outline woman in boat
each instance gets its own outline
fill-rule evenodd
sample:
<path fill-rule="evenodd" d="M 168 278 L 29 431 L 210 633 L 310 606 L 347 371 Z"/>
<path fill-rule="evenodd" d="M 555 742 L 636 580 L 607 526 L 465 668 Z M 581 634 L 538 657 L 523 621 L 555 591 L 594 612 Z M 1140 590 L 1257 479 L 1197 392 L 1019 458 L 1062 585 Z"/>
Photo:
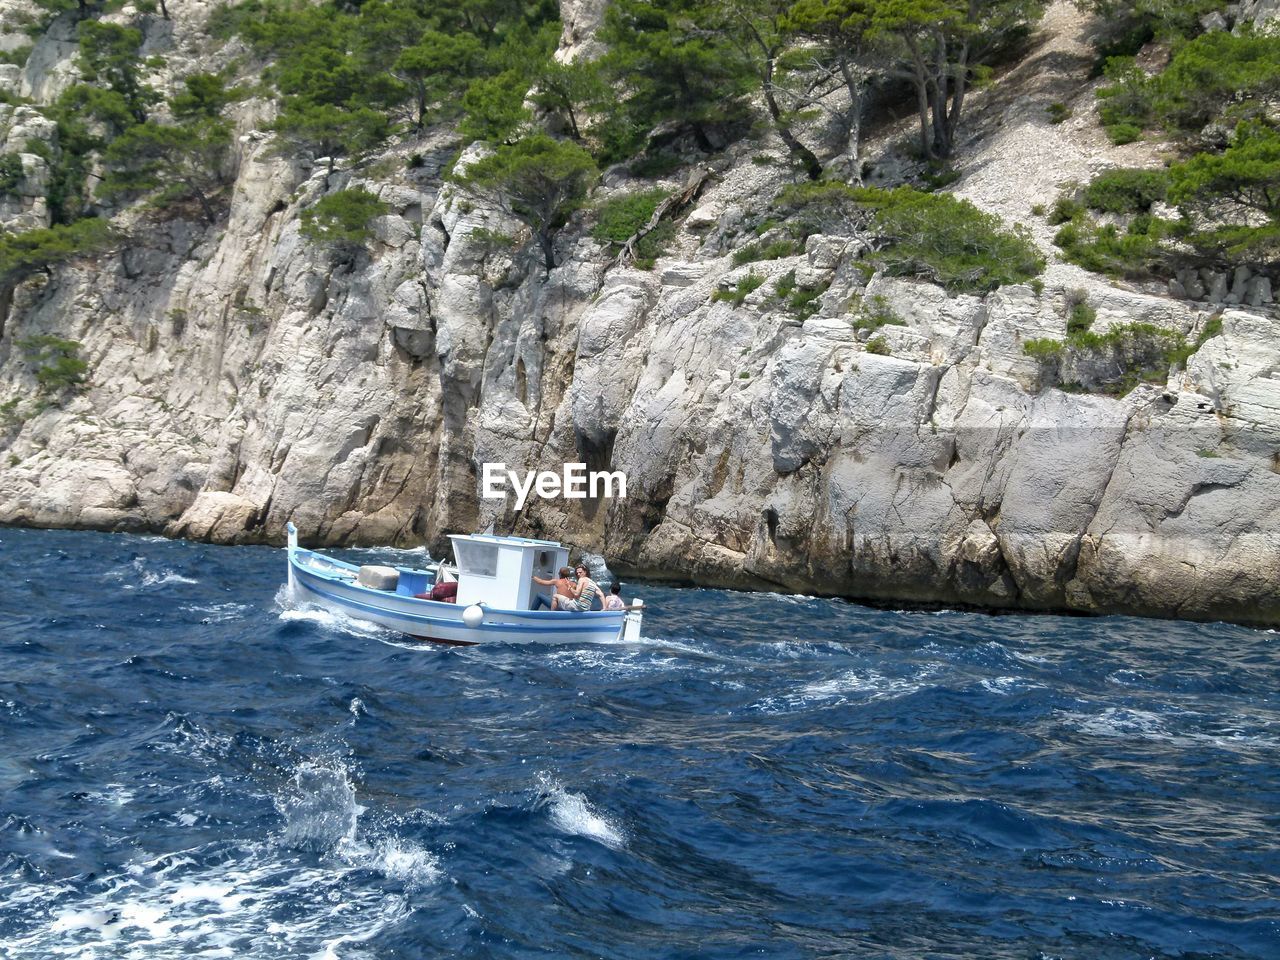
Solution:
<path fill-rule="evenodd" d="M 603 590 L 589 577 L 589 570 L 584 564 L 579 564 L 576 568 L 577 580 L 572 596 L 558 596 L 557 600 L 560 610 L 585 612 L 591 610 L 594 599 L 598 596 L 603 604 L 604 597 Z"/>

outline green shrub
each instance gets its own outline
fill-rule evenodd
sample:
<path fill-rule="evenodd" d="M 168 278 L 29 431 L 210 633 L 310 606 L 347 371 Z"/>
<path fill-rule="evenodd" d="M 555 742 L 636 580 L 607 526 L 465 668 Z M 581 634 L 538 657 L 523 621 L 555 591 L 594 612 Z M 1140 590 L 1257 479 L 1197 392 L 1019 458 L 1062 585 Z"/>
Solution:
<path fill-rule="evenodd" d="M 1068 355 L 1087 355 L 1094 360 L 1111 359 L 1113 373 L 1097 383 L 1096 389 L 1102 393 L 1123 395 L 1142 382 L 1165 382 L 1170 366 L 1184 364 L 1186 358 L 1200 346 L 1189 346 L 1178 333 L 1145 322 L 1115 325 L 1104 334 L 1081 331 L 1071 334 L 1065 342 L 1050 338 L 1034 339 L 1024 342 L 1024 353 L 1045 365 L 1055 363 Z M 1077 392 L 1086 389 L 1077 383 L 1062 386 Z"/>
<path fill-rule="evenodd" d="M 839 181 L 824 180 L 803 182 L 785 187 L 773 201 L 773 208 L 784 217 L 799 235 L 814 233 L 849 234 L 864 224 L 868 218 L 867 209 L 858 201 L 859 190 Z"/>
<path fill-rule="evenodd" d="M 15 65 L 23 68 L 28 60 L 34 44 L 25 44 L 8 51 L 0 51 L 0 63 L 6 63 Z"/>
<path fill-rule="evenodd" d="M 859 301 L 853 323 L 854 329 L 873 331 L 887 325 L 897 325 L 902 326 L 906 323 L 893 312 L 886 298 L 882 295 L 876 294 Z"/>
<path fill-rule="evenodd" d="M 41 393 L 54 395 L 83 387 L 88 366 L 78 355 L 81 345 L 77 342 L 50 335 L 34 335 L 16 342 L 33 365 Z"/>
<path fill-rule="evenodd" d="M 922 178 L 927 191 L 934 192 L 944 189 L 959 180 L 963 174 L 958 170 L 942 167 L 935 171 L 926 172 Z"/>
<path fill-rule="evenodd" d="M 311 241 L 350 254 L 364 247 L 372 236 L 372 220 L 388 212 L 388 206 L 373 194 L 361 187 L 334 192 L 322 198 L 301 214 L 300 234 Z"/>
<path fill-rule="evenodd" d="M 734 252 L 732 260 L 735 266 L 740 266 L 752 262 L 780 259 L 798 253 L 796 241 L 788 239 L 779 239 L 766 243 L 758 242 L 750 244 Z"/>
<path fill-rule="evenodd" d="M 767 278 L 752 271 L 740 279 L 733 288 L 717 290 L 712 297 L 713 302 L 725 301 L 730 302 L 736 307 L 742 305 L 748 295 L 765 283 Z"/>
<path fill-rule="evenodd" d="M 802 286 L 795 289 L 787 298 L 787 305 L 790 312 L 801 321 L 806 320 L 815 314 L 820 307 L 820 300 L 830 286 L 830 280 L 814 286 Z"/>
<path fill-rule="evenodd" d="M 1050 225 L 1059 225 L 1071 221 L 1085 212 L 1085 206 L 1072 194 L 1064 193 L 1056 199 L 1053 207 L 1050 211 L 1047 220 Z"/>
<path fill-rule="evenodd" d="M 1130 140 L 1140 137 L 1142 127 L 1152 120 L 1154 113 L 1154 103 L 1157 91 L 1153 79 L 1130 57 L 1116 57 L 1107 61 L 1104 71 L 1105 77 L 1111 82 L 1097 91 L 1097 96 L 1101 103 L 1099 109 L 1100 119 L 1115 143 L 1112 127 L 1133 127 L 1139 132 Z"/>
<path fill-rule="evenodd" d="M 1068 337 L 1082 334 L 1089 331 L 1097 316 L 1097 310 L 1084 301 L 1076 303 L 1071 307 L 1067 322 Z"/>
<path fill-rule="evenodd" d="M 1027 232 L 1019 226 L 1009 231 L 997 216 L 981 211 L 969 202 L 947 194 L 928 194 L 904 186 L 891 190 L 865 189 L 858 191 L 858 200 L 875 211 L 871 229 L 889 242 L 877 255 L 889 274 L 923 276 L 953 291 L 985 292 L 1005 284 L 1024 282 L 1041 273 L 1045 263 Z"/>
<path fill-rule="evenodd" d="M 1084 190 L 1084 202 L 1089 208 L 1103 212 L 1121 214 L 1148 212 L 1154 203 L 1165 200 L 1169 186 L 1169 174 L 1163 170 L 1122 168 L 1104 172 L 1093 179 Z"/>
<path fill-rule="evenodd" d="M 675 223 L 669 220 L 663 220 L 636 243 L 634 250 L 635 254 L 634 264 L 638 269 L 651 270 L 655 264 L 658 257 L 664 254 L 677 233 L 677 227 Z"/>
<path fill-rule="evenodd" d="M 796 287 L 796 274 L 795 270 L 791 270 L 780 278 L 775 287 L 775 296 L 783 300 L 789 298 Z"/>
<path fill-rule="evenodd" d="M 1118 146 L 1136 142 L 1142 138 L 1142 129 L 1138 125 L 1130 123 L 1117 123 L 1105 125 L 1106 133 L 1113 144 Z"/>
<path fill-rule="evenodd" d="M 518 243 L 518 237 L 485 227 L 478 227 L 470 232 L 469 237 L 472 242 L 487 249 L 496 251 L 513 249 Z"/>
<path fill-rule="evenodd" d="M 865 352 L 873 354 L 887 356 L 891 355 L 891 351 L 887 343 L 883 337 L 873 337 L 865 343 Z"/>
<path fill-rule="evenodd" d="M 21 156 L 11 153 L 0 155 L 0 195 L 10 194 L 24 181 L 25 177 Z"/>
<path fill-rule="evenodd" d="M 1061 248 L 1066 259 L 1088 270 L 1114 277 L 1142 278 L 1158 275 L 1169 258 L 1162 242 L 1171 230 L 1168 222 L 1145 215 L 1135 218 L 1123 232 L 1113 224 L 1099 225 L 1082 217 L 1063 225 L 1054 238 L 1054 243 Z"/>
<path fill-rule="evenodd" d="M 1049 338 L 1028 339 L 1024 344 L 1024 354 L 1043 363 L 1060 357 L 1064 350 L 1064 345 L 1061 341 Z"/>
<path fill-rule="evenodd" d="M 667 191 L 655 188 L 614 197 L 601 203 L 597 209 L 597 222 L 590 233 L 595 239 L 621 245 L 631 238 L 642 227 L 648 223 L 659 204 L 670 195 Z"/>
<path fill-rule="evenodd" d="M 1061 102 L 1054 102 L 1046 107 L 1050 122 L 1055 125 L 1060 124 L 1069 118 L 1072 114 L 1071 109 Z"/>
<path fill-rule="evenodd" d="M 876 256 L 888 274 L 925 277 L 954 291 L 984 292 L 1005 284 L 1025 281 L 1043 271 L 1043 259 L 1029 236 L 1022 228 L 1006 229 L 998 217 L 983 212 L 969 202 L 944 193 L 929 193 L 905 186 L 890 190 L 852 187 L 832 180 L 796 184 L 783 189 L 773 203 L 776 209 L 787 216 L 796 236 L 817 232 L 843 233 L 867 227 L 886 242 Z M 738 254 L 747 259 L 762 259 L 763 249 L 746 248 Z"/>

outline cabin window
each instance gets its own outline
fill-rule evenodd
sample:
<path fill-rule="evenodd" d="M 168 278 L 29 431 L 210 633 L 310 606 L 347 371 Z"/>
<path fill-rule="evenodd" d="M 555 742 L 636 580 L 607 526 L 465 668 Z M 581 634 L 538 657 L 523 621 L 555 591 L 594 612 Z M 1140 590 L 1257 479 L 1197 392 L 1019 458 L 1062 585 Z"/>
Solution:
<path fill-rule="evenodd" d="M 460 571 L 464 575 L 478 576 L 491 578 L 496 577 L 498 558 L 498 545 L 459 541 L 454 541 L 454 550 Z"/>

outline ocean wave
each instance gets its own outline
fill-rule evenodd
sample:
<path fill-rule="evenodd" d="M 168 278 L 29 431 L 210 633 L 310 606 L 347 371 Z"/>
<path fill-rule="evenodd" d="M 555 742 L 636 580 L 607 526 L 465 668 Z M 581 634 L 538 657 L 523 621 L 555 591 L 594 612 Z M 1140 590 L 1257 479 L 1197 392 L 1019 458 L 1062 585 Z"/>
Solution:
<path fill-rule="evenodd" d="M 1101 738 L 1122 740 L 1137 739 L 1165 742 L 1180 747 L 1210 746 L 1231 750 L 1280 750 L 1280 740 L 1248 728 L 1248 718 L 1236 718 L 1234 724 L 1212 732 L 1185 728 L 1203 722 L 1203 718 L 1185 711 L 1157 712 L 1130 707 L 1107 707 L 1099 713 L 1062 712 L 1058 715 L 1067 724 L 1085 735 Z"/>
<path fill-rule="evenodd" d="M 899 699 L 915 693 L 935 683 L 941 665 L 930 664 L 922 667 L 909 676 L 889 676 L 871 667 L 846 670 L 835 676 L 810 681 L 784 694 L 767 696 L 752 704 L 750 709 L 765 713 L 785 713 L 809 708 L 818 703 L 824 707 L 844 705 L 855 701 L 862 703 Z"/>
<path fill-rule="evenodd" d="M 437 882 L 443 874 L 436 856 L 408 838 L 377 830 L 367 839 L 359 832 L 359 819 L 365 808 L 357 802 L 349 771 L 339 761 L 311 760 L 300 763 L 277 805 L 286 822 L 279 837 L 207 844 L 133 862 L 78 889 L 71 884 L 0 884 L 0 896 L 9 905 L 22 904 L 26 929 L 0 942 L 0 956 L 40 956 L 109 957 L 125 960 L 166 960 L 189 957 L 293 955 L 352 957 L 342 945 L 366 942 L 412 913 L 412 893 Z M 374 872 L 396 887 L 366 879 Z"/>
<path fill-rule="evenodd" d="M 590 839 L 613 849 L 620 849 L 626 845 L 626 835 L 618 825 L 595 809 L 582 794 L 568 792 L 562 784 L 545 774 L 540 774 L 537 781 L 538 805 L 548 808 L 551 823 L 561 832 Z"/>

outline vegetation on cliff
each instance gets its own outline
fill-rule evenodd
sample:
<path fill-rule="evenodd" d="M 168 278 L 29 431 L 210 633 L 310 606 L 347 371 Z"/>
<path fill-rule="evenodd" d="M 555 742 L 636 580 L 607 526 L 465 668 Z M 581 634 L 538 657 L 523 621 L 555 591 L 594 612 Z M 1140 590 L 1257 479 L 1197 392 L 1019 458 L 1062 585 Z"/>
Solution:
<path fill-rule="evenodd" d="M 913 150 L 938 176 L 916 176 L 916 184 L 935 190 L 950 181 L 946 166 L 960 148 L 970 92 L 1023 40 L 1044 12 L 1042 0 L 612 0 L 595 37 L 595 55 L 558 62 L 559 6 L 555 0 L 325 0 L 241 0 L 214 9 L 207 28 L 221 40 L 239 39 L 246 53 L 221 72 L 189 74 L 167 102 L 155 84 L 163 61 L 143 55 L 145 27 L 157 8 L 146 3 L 121 18 L 116 4 L 87 0 L 38 0 L 47 12 L 76 20 L 79 78 L 43 109 L 57 124 L 56 142 L 29 145 L 50 164 L 48 203 L 55 225 L 68 226 L 142 200 L 141 210 L 220 221 L 232 165 L 229 108 L 251 92 L 277 99 L 272 131 L 279 149 L 335 172 L 392 142 L 412 142 L 440 124 L 487 148 L 456 180 L 458 188 L 488 197 L 529 229 L 525 239 L 547 270 L 556 264 L 555 236 L 587 202 L 600 170 L 625 162 L 634 175 L 689 157 L 692 148 L 711 155 L 769 125 L 786 147 L 797 179 L 811 181 L 818 192 L 796 203 L 797 193 L 777 205 L 795 228 L 738 251 L 735 263 L 792 255 L 813 229 L 857 229 L 873 235 L 877 262 L 886 272 L 926 277 L 954 290 L 981 292 L 1036 276 L 1043 263 L 1026 235 L 947 195 L 903 187 L 856 193 L 862 182 L 862 118 L 871 93 L 914 110 Z M 1107 81 L 1099 91 L 1101 120 L 1117 141 L 1167 136 L 1181 152 L 1168 169 L 1107 172 L 1057 207 L 1058 243 L 1068 260 L 1121 277 L 1170 276 L 1185 265 L 1271 264 L 1280 248 L 1279 147 L 1272 106 L 1280 84 L 1280 37 L 1204 29 L 1221 0 L 1081 0 L 1104 19 L 1098 50 Z M 335 250 L 362 247 L 371 215 L 349 190 L 304 215 L 304 235 Z M 648 266 L 670 241 L 675 226 L 664 221 L 633 254 Z M 1132 56 L 1155 40 L 1171 53 L 1162 71 Z M 615 212 L 605 205 L 595 235 L 622 244 Z M 0 157 L 0 173 L 15 190 L 24 171 Z"/>
<path fill-rule="evenodd" d="M 1116 170 L 1099 175 L 1075 198 L 1059 204 L 1054 219 L 1063 224 L 1055 239 L 1067 258 L 1091 270 L 1127 277 L 1170 277 L 1190 267 L 1224 271 L 1243 266 L 1265 271 L 1280 260 L 1280 133 L 1273 108 L 1280 91 L 1280 36 L 1243 29 L 1238 32 L 1217 31 L 1189 37 L 1174 35 L 1168 65 L 1151 75 L 1131 57 L 1110 59 L 1105 70 L 1110 83 L 1099 90 L 1101 118 L 1116 142 L 1128 142 L 1146 136 L 1167 138 L 1178 154 L 1165 170 Z M 1119 222 L 1099 221 L 1085 208 L 1126 218 Z M 1152 209 L 1162 202 L 1168 206 L 1157 214 Z M 1199 23 L 1183 18 L 1176 23 Z"/>

